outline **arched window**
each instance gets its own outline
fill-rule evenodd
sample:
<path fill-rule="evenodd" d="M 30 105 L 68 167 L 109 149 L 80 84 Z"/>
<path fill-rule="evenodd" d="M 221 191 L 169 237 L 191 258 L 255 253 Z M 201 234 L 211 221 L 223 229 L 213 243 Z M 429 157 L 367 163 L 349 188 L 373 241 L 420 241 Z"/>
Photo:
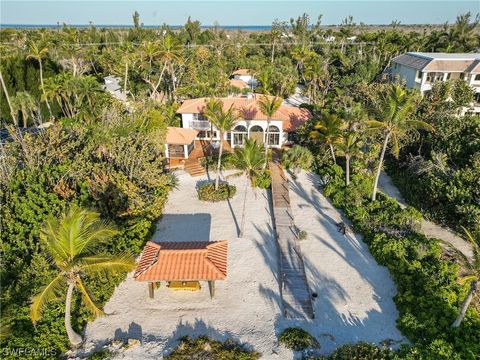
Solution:
<path fill-rule="evenodd" d="M 242 125 L 238 125 L 234 128 L 233 133 L 232 146 L 241 146 L 244 144 L 245 140 L 247 137 L 247 128 Z"/>
<path fill-rule="evenodd" d="M 268 131 L 269 129 L 269 135 L 268 133 L 269 138 L 268 141 L 268 145 L 279 145 L 280 143 L 280 131 L 278 127 L 273 125 L 270 125 Z"/>
<path fill-rule="evenodd" d="M 264 134 L 263 129 L 261 126 L 255 125 L 250 128 L 249 134 L 249 138 L 254 140 L 259 144 L 263 144 L 264 142 Z"/>

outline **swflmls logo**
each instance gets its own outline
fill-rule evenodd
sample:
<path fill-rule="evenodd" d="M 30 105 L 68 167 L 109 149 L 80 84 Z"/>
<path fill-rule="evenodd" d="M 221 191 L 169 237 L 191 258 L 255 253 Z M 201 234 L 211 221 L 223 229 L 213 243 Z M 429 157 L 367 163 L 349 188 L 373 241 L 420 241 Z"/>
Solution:
<path fill-rule="evenodd" d="M 3 356 L 32 357 L 46 358 L 47 357 L 55 357 L 57 354 L 57 350 L 50 348 L 25 348 L 19 347 L 17 348 L 6 348 L 0 349 L 0 354 Z"/>

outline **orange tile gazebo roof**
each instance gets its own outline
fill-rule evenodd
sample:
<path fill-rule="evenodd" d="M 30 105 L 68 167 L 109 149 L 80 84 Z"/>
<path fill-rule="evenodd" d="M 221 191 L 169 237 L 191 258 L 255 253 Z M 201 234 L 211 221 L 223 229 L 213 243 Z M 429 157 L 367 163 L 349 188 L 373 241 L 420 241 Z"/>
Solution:
<path fill-rule="evenodd" d="M 133 278 L 137 281 L 184 281 L 213 280 L 222 280 L 226 278 L 227 274 L 227 241 L 205 242 L 166 242 L 156 243 L 149 241 L 145 246 Z"/>

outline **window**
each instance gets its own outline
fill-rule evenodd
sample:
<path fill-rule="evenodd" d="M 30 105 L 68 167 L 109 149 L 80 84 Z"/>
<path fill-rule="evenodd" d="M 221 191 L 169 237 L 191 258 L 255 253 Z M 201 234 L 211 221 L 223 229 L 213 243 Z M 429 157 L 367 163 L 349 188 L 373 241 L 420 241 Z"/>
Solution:
<path fill-rule="evenodd" d="M 270 125 L 268 131 L 269 129 L 268 140 L 268 145 L 279 145 L 280 143 L 280 131 L 278 127 L 276 126 Z"/>
<path fill-rule="evenodd" d="M 232 144 L 233 146 L 238 145 L 243 145 L 247 137 L 247 129 L 245 126 L 239 125 L 235 127 L 233 131 L 233 142 Z"/>
<path fill-rule="evenodd" d="M 476 74 L 474 80 L 475 81 L 480 81 L 480 74 Z"/>
<path fill-rule="evenodd" d="M 197 137 L 201 139 L 205 139 L 216 138 L 217 136 L 217 132 L 215 131 L 199 131 Z"/>
<path fill-rule="evenodd" d="M 429 83 L 434 83 L 438 81 L 442 81 L 443 79 L 443 73 L 437 72 L 431 72 L 427 73 L 426 81 Z"/>
<path fill-rule="evenodd" d="M 451 73 L 447 73 L 447 75 L 446 79 L 449 80 L 451 77 Z"/>
<path fill-rule="evenodd" d="M 416 76 L 417 79 L 420 80 L 421 80 L 422 76 L 422 71 L 417 71 Z"/>
<path fill-rule="evenodd" d="M 459 78 L 463 80 L 464 78 L 465 80 L 465 73 L 460 73 L 460 74 Z"/>
<path fill-rule="evenodd" d="M 208 120 L 203 113 L 195 113 L 197 114 L 193 114 L 193 120 L 197 120 L 204 121 Z"/>

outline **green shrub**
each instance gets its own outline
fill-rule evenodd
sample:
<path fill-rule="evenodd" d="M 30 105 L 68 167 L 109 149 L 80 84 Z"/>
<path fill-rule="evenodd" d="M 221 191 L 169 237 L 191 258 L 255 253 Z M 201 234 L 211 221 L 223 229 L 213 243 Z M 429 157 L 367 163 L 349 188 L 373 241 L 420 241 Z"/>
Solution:
<path fill-rule="evenodd" d="M 284 330 L 279 339 L 281 343 L 285 345 L 286 347 L 295 351 L 300 351 L 309 348 L 317 348 L 320 346 L 317 340 L 305 330 L 298 328 L 288 328 Z"/>
<path fill-rule="evenodd" d="M 311 152 L 307 148 L 297 145 L 296 145 L 289 149 L 283 152 L 282 157 L 282 165 L 287 169 L 292 169 L 295 174 L 301 170 L 308 170 L 311 168 L 314 158 Z"/>
<path fill-rule="evenodd" d="M 187 337 L 183 337 L 180 344 L 172 353 L 164 358 L 168 360 L 203 359 L 240 360 L 255 360 L 260 358 L 260 354 L 256 352 L 246 350 L 240 345 L 230 340 L 223 342 L 213 340 L 207 337 L 201 337 L 194 339 Z"/>
<path fill-rule="evenodd" d="M 102 350 L 97 351 L 88 357 L 88 360 L 102 360 L 111 359 L 113 355 L 110 351 L 106 349 L 102 349 Z"/>
<path fill-rule="evenodd" d="M 333 353 L 328 356 L 318 358 L 318 360 L 385 360 L 391 360 L 395 359 L 395 353 L 387 349 L 382 349 L 373 344 L 361 342 L 356 344 L 348 344 L 338 347 Z"/>
<path fill-rule="evenodd" d="M 216 170 L 218 162 L 218 154 L 216 155 L 208 156 L 202 159 L 201 160 L 201 165 L 204 167 L 208 169 L 214 169 Z M 221 169 L 224 170 L 230 170 L 235 168 L 232 159 L 232 154 L 227 152 L 222 153 Z"/>
<path fill-rule="evenodd" d="M 257 188 L 266 189 L 270 188 L 271 184 L 271 177 L 270 173 L 266 172 L 262 172 L 261 174 L 260 172 L 256 178 L 255 184 Z"/>
<path fill-rule="evenodd" d="M 230 185 L 226 183 L 219 184 L 218 190 L 215 190 L 215 183 L 211 182 L 203 184 L 199 187 L 198 191 L 198 195 L 199 199 L 203 201 L 216 202 L 225 200 L 233 198 L 236 193 L 236 188 L 234 185 Z"/>
<path fill-rule="evenodd" d="M 304 230 L 300 230 L 298 233 L 298 239 L 301 240 L 306 240 L 308 236 L 308 233 Z"/>

